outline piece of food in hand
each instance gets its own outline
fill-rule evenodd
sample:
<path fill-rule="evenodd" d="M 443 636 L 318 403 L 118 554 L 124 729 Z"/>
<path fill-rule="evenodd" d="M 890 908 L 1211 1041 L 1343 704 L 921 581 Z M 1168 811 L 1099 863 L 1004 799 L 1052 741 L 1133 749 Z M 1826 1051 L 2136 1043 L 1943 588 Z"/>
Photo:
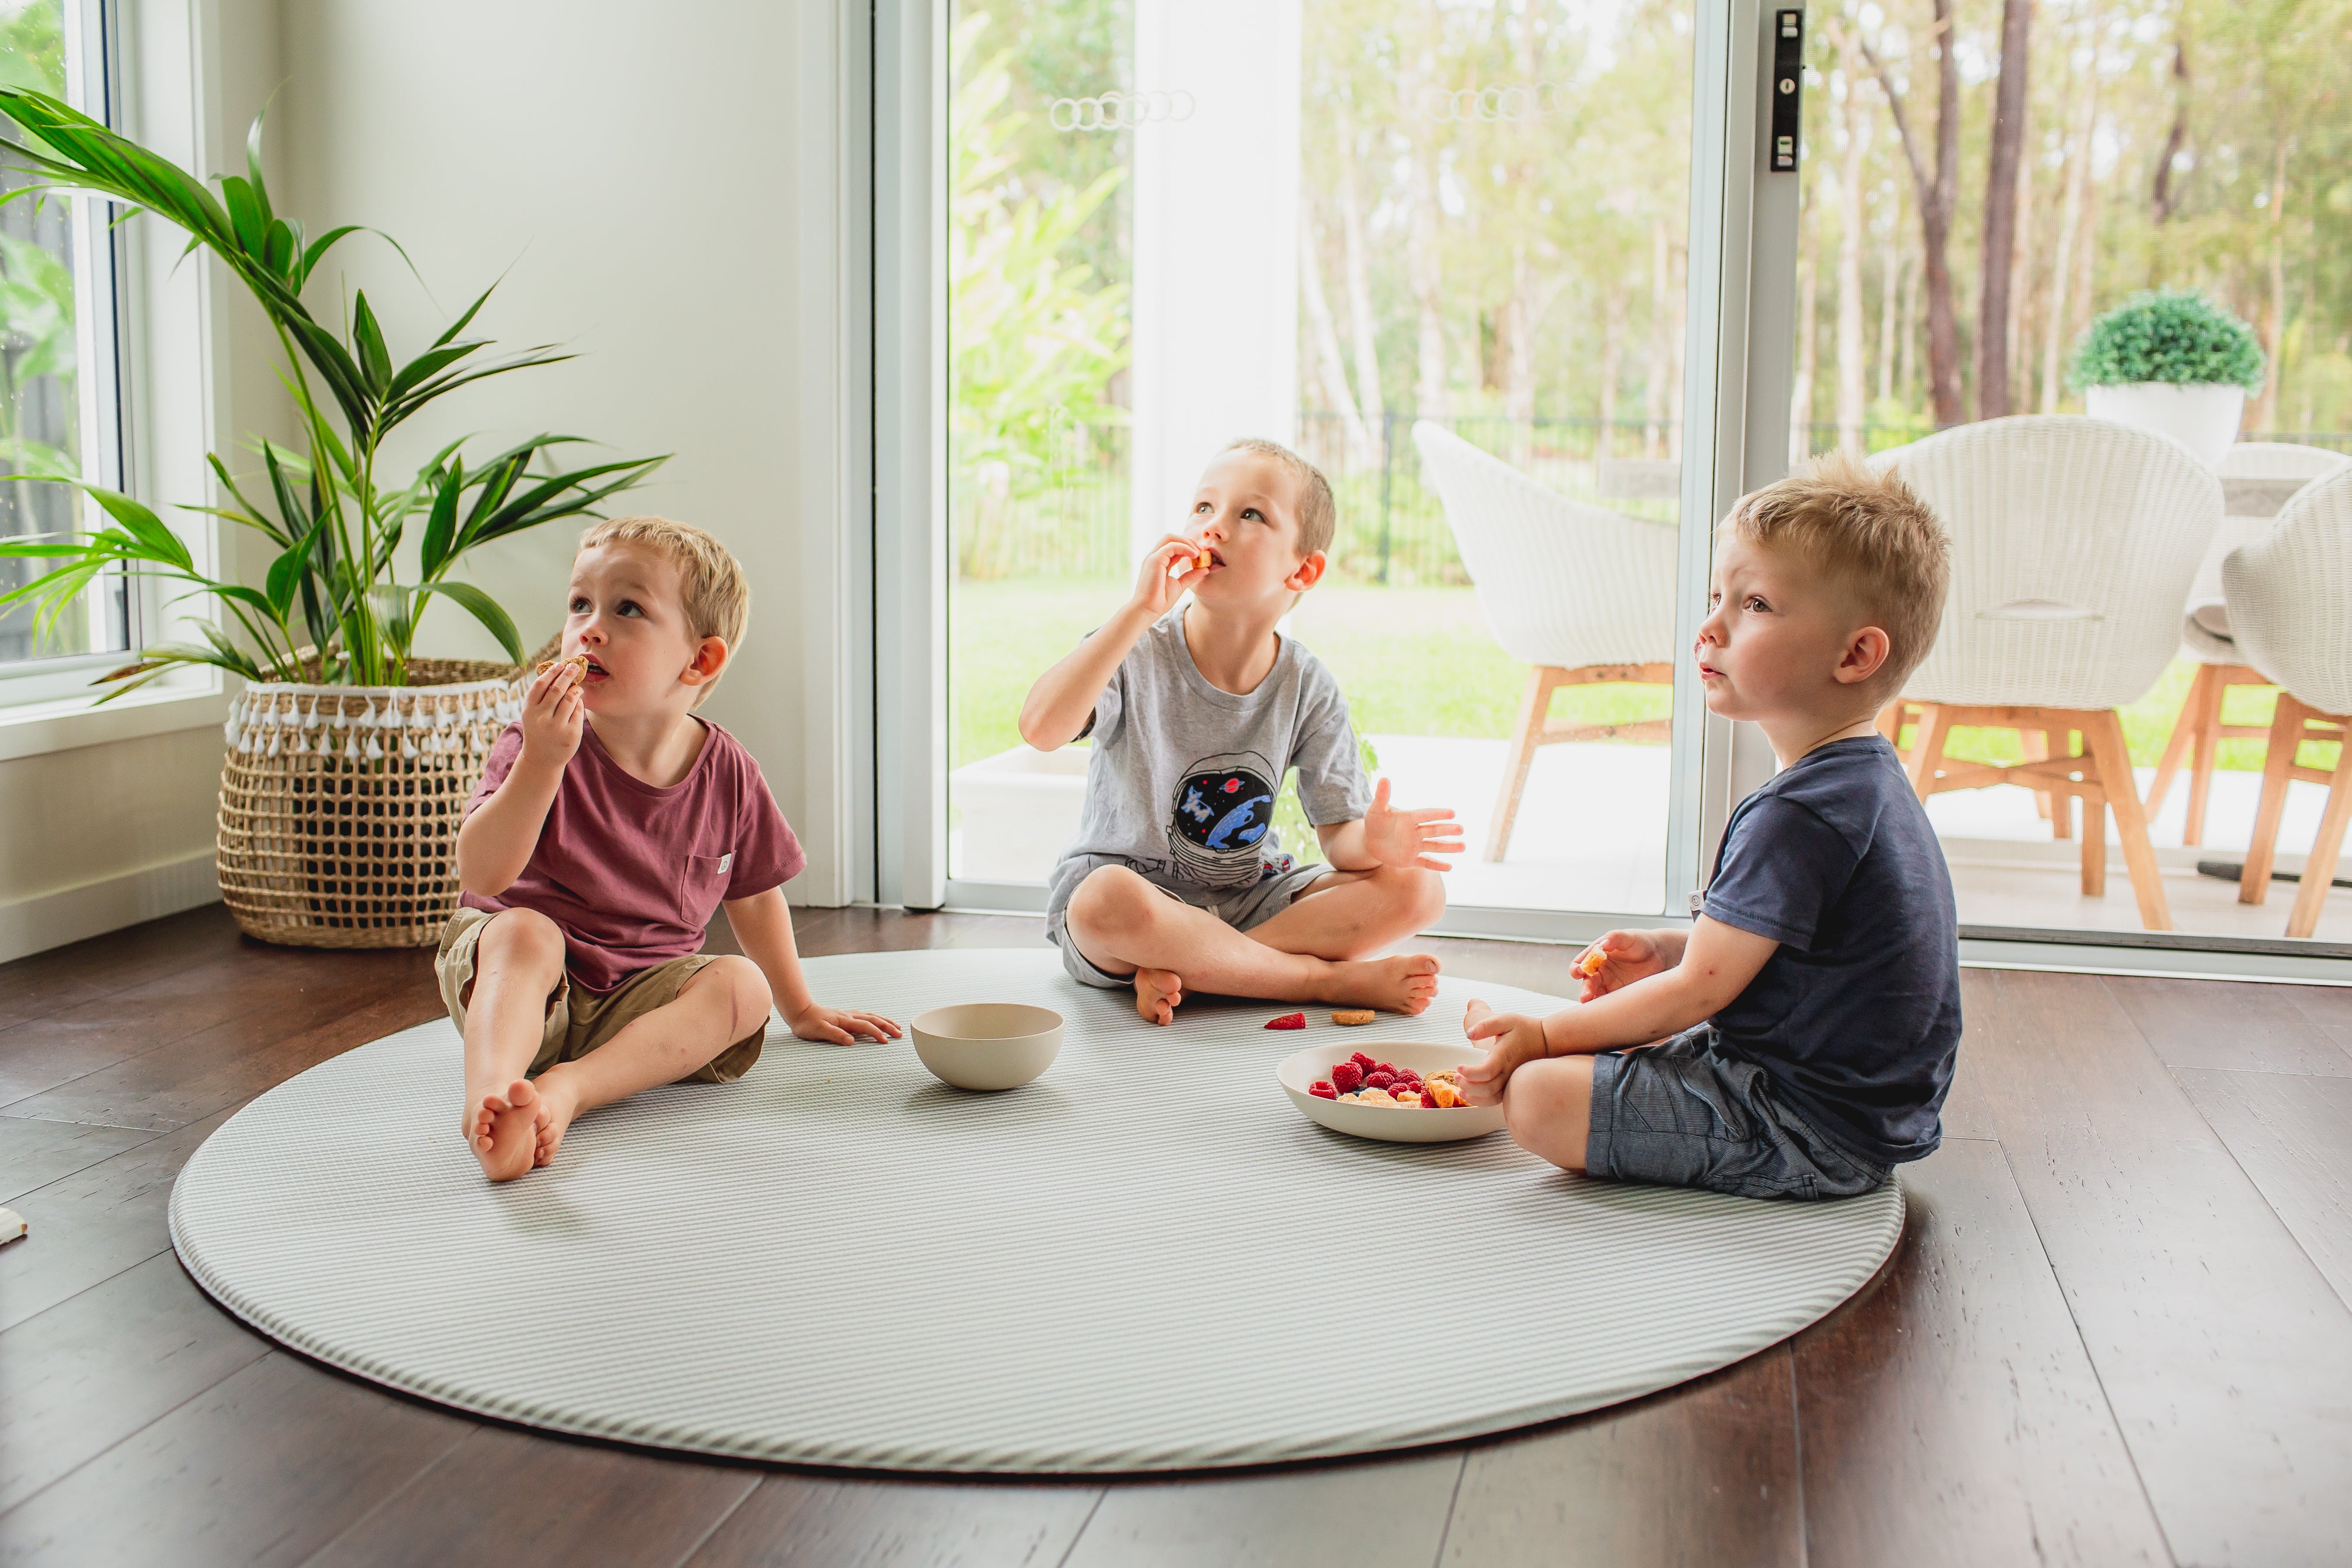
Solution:
<path fill-rule="evenodd" d="M 1210 548 L 1203 544 L 1197 550 L 1193 563 L 1195 570 L 1207 570 L 1213 565 L 1213 558 Z"/>
<path fill-rule="evenodd" d="M 1310 1085 L 1308 1092 L 1315 1097 L 1336 1101 L 1339 1096 L 1334 1083 L 1327 1081 L 1319 1081 Z"/>
<path fill-rule="evenodd" d="M 1276 1018 L 1265 1024 L 1264 1029 L 1285 1030 L 1306 1029 L 1306 1019 L 1304 1012 L 1295 1012 Z"/>
<path fill-rule="evenodd" d="M 1424 1093 L 1425 1103 L 1438 1108 L 1454 1108 L 1465 1103 L 1458 1088 L 1454 1082 L 1441 1079 L 1429 1083 Z"/>
<path fill-rule="evenodd" d="M 1343 1094 L 1360 1090 L 1364 1081 L 1364 1071 L 1360 1065 L 1351 1060 L 1335 1064 L 1331 1070 L 1331 1082 Z"/>
<path fill-rule="evenodd" d="M 1340 1009 L 1333 1012 L 1330 1016 L 1331 1021 L 1337 1025 L 1350 1027 L 1370 1024 L 1377 1016 L 1373 1009 Z"/>
<path fill-rule="evenodd" d="M 591 663 L 589 655 L 584 653 L 579 653 L 569 656 L 543 662 L 537 665 L 534 674 L 535 678 L 545 675 L 551 671 L 566 664 L 574 665 L 583 678 Z"/>
<path fill-rule="evenodd" d="M 1571 973 L 1579 978 L 1590 978 L 1598 975 L 1606 965 L 1606 955 L 1597 946 L 1582 954 L 1572 967 Z"/>

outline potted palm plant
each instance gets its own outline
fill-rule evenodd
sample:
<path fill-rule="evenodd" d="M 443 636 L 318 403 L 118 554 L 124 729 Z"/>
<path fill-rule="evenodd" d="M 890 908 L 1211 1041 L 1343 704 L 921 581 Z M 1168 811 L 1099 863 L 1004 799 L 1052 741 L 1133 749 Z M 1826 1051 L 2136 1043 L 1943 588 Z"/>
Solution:
<path fill-rule="evenodd" d="M 2092 416 L 2167 435 L 2187 446 L 2210 466 L 2216 466 L 2238 435 L 2246 393 L 2262 386 L 2266 361 L 2249 325 L 2196 290 L 2142 292 L 2092 321 L 2076 346 L 2073 377 Z"/>
<path fill-rule="evenodd" d="M 457 902 L 454 833 L 493 740 L 516 710 L 515 664 L 422 659 L 413 653 L 422 616 L 442 599 L 473 616 L 518 664 L 524 654 L 515 622 L 486 592 L 449 574 L 472 548 L 560 519 L 593 515 L 600 501 L 641 483 L 666 457 L 624 458 L 563 470 L 553 457 L 582 438 L 541 434 L 482 458 L 468 455 L 469 436 L 449 443 L 405 477 L 387 471 L 385 440 L 442 397 L 484 379 L 571 358 L 545 345 L 496 358 L 468 329 L 490 295 L 486 289 L 418 354 L 397 361 L 363 292 L 331 322 L 313 315 L 303 294 L 322 260 L 356 225 L 309 238 L 298 222 L 274 213 L 260 167 L 260 119 L 248 133 L 246 174 L 220 178 L 219 190 L 43 92 L 0 85 L 0 112 L 16 129 L 7 162 L 22 178 L 0 201 L 85 192 L 163 217 L 221 259 L 256 299 L 275 331 L 302 438 L 297 446 L 255 441 L 260 471 L 240 480 L 215 452 L 208 457 L 219 505 L 199 508 L 266 538 L 273 557 L 259 584 L 209 575 L 154 511 L 133 497 L 60 473 L 37 477 L 79 489 L 104 517 L 92 530 L 0 541 L 0 554 L 53 561 L 51 569 L 0 599 L 0 609 L 26 601 L 52 624 L 102 572 L 156 579 L 216 608 L 217 619 L 196 623 L 202 642 L 157 643 L 99 680 L 106 702 L 174 667 L 209 664 L 245 682 L 233 706 L 220 800 L 216 862 L 224 898 L 246 931 L 267 941 L 333 947 L 429 945 Z"/>

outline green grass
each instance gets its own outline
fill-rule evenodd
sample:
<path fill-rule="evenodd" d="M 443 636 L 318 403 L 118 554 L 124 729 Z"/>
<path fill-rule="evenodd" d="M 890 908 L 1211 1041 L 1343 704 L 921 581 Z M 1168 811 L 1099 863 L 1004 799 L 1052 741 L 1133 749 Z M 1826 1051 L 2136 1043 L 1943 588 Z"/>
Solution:
<path fill-rule="evenodd" d="M 1293 616 L 1294 633 L 1328 665 L 1347 695 L 1359 733 L 1504 738 L 1511 733 L 1528 672 L 1492 641 L 1469 589 L 1328 584 L 1309 592 Z M 1117 609 L 1129 589 L 1125 580 L 1018 579 L 954 584 L 951 601 L 951 765 L 958 767 L 1018 745 L 1018 708 L 1035 678 Z M 2175 662 L 2147 696 L 2122 711 L 2134 764 L 2151 768 L 2158 762 L 2195 667 L 2186 660 Z M 1619 723 L 1669 714 L 1669 694 L 1664 687 L 1600 686 L 1563 691 L 1555 697 L 1553 716 L 1584 723 Z M 2013 731 L 1960 730 L 1949 750 L 1955 758 L 1998 764 L 2023 759 Z M 2225 701 L 2225 722 L 2267 726 L 2276 698 L 2260 688 L 2232 688 Z M 2259 771 L 2263 743 L 2230 739 L 2221 745 L 2220 768 Z M 2304 760 L 2323 767 L 2328 747 L 2312 747 Z"/>

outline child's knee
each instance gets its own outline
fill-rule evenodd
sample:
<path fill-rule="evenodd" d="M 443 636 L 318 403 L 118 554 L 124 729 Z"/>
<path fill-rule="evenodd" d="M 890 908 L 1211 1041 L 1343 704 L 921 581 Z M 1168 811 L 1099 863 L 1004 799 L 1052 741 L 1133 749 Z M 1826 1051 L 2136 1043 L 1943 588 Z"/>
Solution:
<path fill-rule="evenodd" d="M 1507 1083 L 1503 1103 L 1506 1127 L 1514 1141 L 1532 1153 L 1570 1170 L 1582 1170 L 1591 1113 L 1591 1058 L 1579 1056 L 1529 1062 L 1514 1071 Z"/>
<path fill-rule="evenodd" d="M 1396 889 L 1395 895 L 1402 915 L 1409 919 L 1416 931 L 1433 924 L 1443 915 L 1446 904 L 1445 886 L 1442 873 L 1417 867 L 1395 868 L 1391 873 Z"/>
<path fill-rule="evenodd" d="M 697 979 L 721 988 L 730 1009 L 727 1040 L 730 1043 L 764 1026 L 772 1007 L 772 996 L 764 976 L 756 964 L 742 956 L 724 956 L 715 958 Z"/>
<path fill-rule="evenodd" d="M 1073 894 L 1066 918 L 1074 918 L 1093 932 L 1114 936 L 1134 933 L 1147 925 L 1164 896 L 1138 873 L 1123 866 L 1102 866 L 1088 873 Z"/>
<path fill-rule="evenodd" d="M 478 970 L 484 959 L 550 973 L 560 970 L 564 963 L 565 946 L 562 931 L 551 919 L 533 909 L 513 908 L 497 913 L 483 925 L 477 943 Z"/>

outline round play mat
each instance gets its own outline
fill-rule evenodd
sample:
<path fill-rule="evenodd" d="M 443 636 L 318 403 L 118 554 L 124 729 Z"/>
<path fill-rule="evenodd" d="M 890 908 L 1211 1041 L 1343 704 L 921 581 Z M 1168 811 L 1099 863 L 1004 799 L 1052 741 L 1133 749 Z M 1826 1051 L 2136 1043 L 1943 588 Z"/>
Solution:
<path fill-rule="evenodd" d="M 186 1165 L 170 1205 L 176 1250 L 204 1289 L 263 1333 L 356 1375 L 454 1407 L 553 1430 L 764 1460 L 921 1471 L 1099 1473 L 1239 1465 L 1354 1454 L 1496 1432 L 1635 1397 L 1734 1362 L 1804 1328 L 1862 1286 L 1895 1246 L 1903 1219 L 1898 1188 L 1837 1203 L 1764 1202 L 1570 1178 L 1496 1135 L 1447 1145 L 1365 1143 L 1304 1121 L 1273 1077 L 1276 1061 L 1338 1028 L 1312 1009 L 1307 1032 L 1264 1030 L 1282 1007 L 1192 1001 L 1167 1030 L 1142 1024 L 1128 994 L 1080 988 L 1046 948 L 856 954 L 808 963 L 818 997 L 908 1018 L 950 1001 L 1039 1001 L 1068 1019 L 1062 1055 L 1040 1080 L 1003 1094 L 967 1094 L 932 1080 L 907 1041 L 845 1049 L 799 1042 L 773 1025 L 763 1059 L 740 1083 L 660 1089 L 575 1123 L 554 1166 L 501 1187 L 485 1184 L 460 1135 L 460 1042 L 444 1019 L 356 1049 L 264 1093 L 217 1131 Z M 1448 979 L 1427 1014 L 1345 1031 L 1376 1054 L 1381 1040 L 1456 1041 L 1468 999 L 1531 1011 L 1559 1005 L 1530 991 Z"/>

